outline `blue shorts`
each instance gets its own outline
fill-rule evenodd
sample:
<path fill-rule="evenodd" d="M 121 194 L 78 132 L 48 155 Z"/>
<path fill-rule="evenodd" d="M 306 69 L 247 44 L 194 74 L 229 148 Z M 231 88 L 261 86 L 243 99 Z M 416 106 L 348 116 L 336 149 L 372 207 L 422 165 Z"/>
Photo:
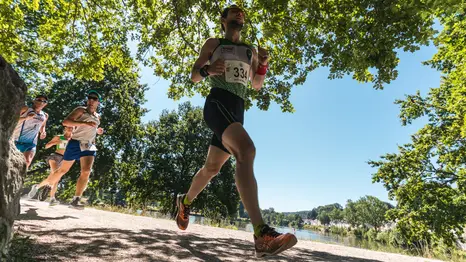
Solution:
<path fill-rule="evenodd" d="M 15 144 L 18 150 L 22 153 L 30 151 L 35 151 L 36 149 L 36 144 L 32 143 L 26 143 L 15 141 Z"/>
<path fill-rule="evenodd" d="M 95 157 L 96 155 L 96 151 L 81 151 L 80 145 L 80 141 L 71 139 L 68 143 L 64 153 L 63 160 L 68 161 L 73 161 L 78 160 L 82 157 L 88 156 L 92 156 Z"/>

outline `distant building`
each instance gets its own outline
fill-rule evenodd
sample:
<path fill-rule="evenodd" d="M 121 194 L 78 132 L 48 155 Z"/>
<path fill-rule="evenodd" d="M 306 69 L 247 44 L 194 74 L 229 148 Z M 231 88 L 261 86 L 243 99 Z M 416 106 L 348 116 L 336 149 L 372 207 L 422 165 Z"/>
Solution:
<path fill-rule="evenodd" d="M 321 225 L 320 221 L 316 220 L 307 219 L 303 219 L 304 224 L 306 225 L 310 225 L 317 226 Z"/>
<path fill-rule="evenodd" d="M 343 222 L 331 222 L 330 225 L 333 226 L 344 228 L 349 228 L 350 226 L 350 224 Z"/>

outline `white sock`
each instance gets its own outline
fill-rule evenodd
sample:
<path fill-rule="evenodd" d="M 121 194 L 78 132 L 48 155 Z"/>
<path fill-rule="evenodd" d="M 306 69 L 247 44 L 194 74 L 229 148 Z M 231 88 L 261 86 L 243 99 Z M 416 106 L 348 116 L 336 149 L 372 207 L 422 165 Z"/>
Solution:
<path fill-rule="evenodd" d="M 81 196 L 74 196 L 73 198 L 73 202 L 75 199 L 78 199 L 79 201 L 80 197 Z"/>

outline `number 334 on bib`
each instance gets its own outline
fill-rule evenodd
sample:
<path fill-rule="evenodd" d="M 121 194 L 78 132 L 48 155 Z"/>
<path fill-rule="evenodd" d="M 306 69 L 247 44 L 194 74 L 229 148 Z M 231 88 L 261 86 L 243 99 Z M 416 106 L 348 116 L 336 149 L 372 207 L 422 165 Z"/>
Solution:
<path fill-rule="evenodd" d="M 226 82 L 233 83 L 239 83 L 244 85 L 247 86 L 248 82 L 250 65 L 241 61 L 229 60 L 226 61 L 226 70 L 225 74 Z"/>

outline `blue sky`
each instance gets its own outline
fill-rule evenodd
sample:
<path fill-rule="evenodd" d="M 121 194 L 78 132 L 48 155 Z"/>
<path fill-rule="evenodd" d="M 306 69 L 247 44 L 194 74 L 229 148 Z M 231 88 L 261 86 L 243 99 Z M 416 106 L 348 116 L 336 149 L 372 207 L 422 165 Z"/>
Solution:
<path fill-rule="evenodd" d="M 342 79 L 328 80 L 328 68 L 321 68 L 311 72 L 304 85 L 296 87 L 292 90 L 291 101 L 296 109 L 296 113 L 282 113 L 277 105 L 273 104 L 268 111 L 262 111 L 254 107 L 245 113 L 245 127 L 255 143 L 257 152 L 255 167 L 255 173 L 259 188 L 259 198 L 261 209 L 272 207 L 281 212 L 288 211 L 309 210 L 317 206 L 337 202 L 344 205 L 347 199 L 355 200 L 365 195 L 372 195 L 388 202 L 387 192 L 381 184 L 371 184 L 371 174 L 375 171 L 366 163 L 370 159 L 376 159 L 387 152 L 396 152 L 398 144 L 402 144 L 410 141 L 410 135 L 417 131 L 424 123 L 420 120 L 409 126 L 403 127 L 398 119 L 399 109 L 393 102 L 407 94 L 412 94 L 419 90 L 425 95 L 430 88 L 440 86 L 440 73 L 420 63 L 431 58 L 436 51 L 435 46 L 424 47 L 415 53 L 400 53 L 399 77 L 383 90 L 374 90 L 371 84 L 360 84 L 349 76 Z M 167 98 L 168 82 L 155 76 L 151 68 L 142 68 L 141 82 L 147 84 L 150 89 L 146 95 L 148 102 L 144 105 L 151 111 L 145 116 L 144 121 L 157 119 L 163 109 L 176 109 L 178 104 L 190 100 L 194 105 L 203 106 L 204 99 L 198 95 L 176 101 Z"/>

